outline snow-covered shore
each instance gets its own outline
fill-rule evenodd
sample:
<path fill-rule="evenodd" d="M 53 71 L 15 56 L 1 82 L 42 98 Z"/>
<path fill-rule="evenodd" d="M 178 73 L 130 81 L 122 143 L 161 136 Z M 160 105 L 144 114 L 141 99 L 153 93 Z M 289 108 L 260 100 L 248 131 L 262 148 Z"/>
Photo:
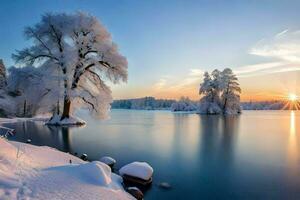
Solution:
<path fill-rule="evenodd" d="M 14 123 L 18 122 L 31 121 L 40 121 L 45 122 L 49 120 L 49 117 L 45 116 L 40 117 L 26 118 L 20 118 L 14 117 L 16 118 L 0 118 L 0 124 L 3 123 Z"/>
<path fill-rule="evenodd" d="M 97 161 L 91 162 L 86 162 L 76 157 L 49 147 L 40 147 L 22 143 L 8 141 L 0 137 L 0 200 L 27 199 L 32 199 L 36 200 L 45 199 L 74 199 L 72 200 L 81 199 L 89 200 L 100 199 L 134 199 L 132 196 L 125 192 L 121 184 L 123 178 L 111 172 L 110 168 L 106 164 Z"/>

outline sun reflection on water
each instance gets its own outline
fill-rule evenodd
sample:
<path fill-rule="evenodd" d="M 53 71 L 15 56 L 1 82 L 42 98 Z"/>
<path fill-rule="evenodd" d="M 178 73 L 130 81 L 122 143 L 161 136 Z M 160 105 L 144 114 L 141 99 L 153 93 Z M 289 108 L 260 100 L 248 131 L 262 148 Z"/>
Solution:
<path fill-rule="evenodd" d="M 290 114 L 290 128 L 288 144 L 288 160 L 289 170 L 288 172 L 291 177 L 299 173 L 298 170 L 298 166 L 299 150 L 297 138 L 296 127 L 296 115 L 295 111 L 291 111 Z"/>
<path fill-rule="evenodd" d="M 296 135 L 296 131 L 295 118 L 295 111 L 291 111 L 290 116 L 290 136 L 295 136 Z"/>

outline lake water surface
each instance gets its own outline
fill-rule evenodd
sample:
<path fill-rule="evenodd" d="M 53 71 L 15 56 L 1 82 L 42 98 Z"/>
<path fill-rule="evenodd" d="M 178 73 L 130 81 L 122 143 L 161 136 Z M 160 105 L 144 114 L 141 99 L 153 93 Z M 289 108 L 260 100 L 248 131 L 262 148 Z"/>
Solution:
<path fill-rule="evenodd" d="M 90 160 L 96 160 L 105 155 L 113 157 L 117 160 L 116 169 L 132 161 L 146 161 L 154 167 L 154 179 L 152 187 L 145 194 L 145 200 L 178 199 L 300 199 L 300 112 L 292 111 L 245 111 L 239 116 L 208 116 L 192 114 L 174 113 L 167 111 L 151 111 L 113 110 L 111 114 L 111 120 L 99 121 L 86 117 L 87 126 L 79 128 L 61 128 L 44 126 L 42 122 L 23 122 L 6 125 L 16 129 L 17 134 L 9 140 L 26 141 L 29 137 L 33 144 L 50 146 L 66 152 L 82 154 L 87 153 Z M 156 186 L 161 182 L 169 182 L 173 188 L 167 191 Z"/>

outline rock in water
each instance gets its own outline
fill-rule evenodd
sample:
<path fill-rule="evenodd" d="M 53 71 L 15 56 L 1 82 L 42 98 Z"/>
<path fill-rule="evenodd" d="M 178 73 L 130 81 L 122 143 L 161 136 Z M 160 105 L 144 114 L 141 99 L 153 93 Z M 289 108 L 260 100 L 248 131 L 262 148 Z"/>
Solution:
<path fill-rule="evenodd" d="M 105 157 L 100 158 L 100 161 L 106 164 L 112 168 L 116 162 L 116 160 L 108 156 L 103 156 Z"/>
<path fill-rule="evenodd" d="M 171 185 L 169 183 L 165 182 L 161 182 L 161 184 L 160 182 L 158 186 L 163 189 L 171 189 Z"/>
<path fill-rule="evenodd" d="M 7 83 L 6 76 L 6 69 L 2 59 L 0 59 L 0 89 L 4 89 L 2 88 L 6 87 Z"/>
<path fill-rule="evenodd" d="M 137 187 L 128 187 L 126 190 L 126 191 L 138 200 L 142 200 L 144 196 L 142 192 L 141 193 L 141 189 L 140 191 Z"/>
<path fill-rule="evenodd" d="M 87 161 L 88 157 L 87 154 L 82 154 L 80 158 L 85 161 Z"/>
<path fill-rule="evenodd" d="M 125 182 L 138 184 L 139 185 L 145 185 L 143 186 L 150 185 L 152 182 L 153 169 L 148 163 L 144 162 L 133 162 L 131 163 L 126 165 L 122 167 L 119 171 L 120 174 L 123 178 Z"/>

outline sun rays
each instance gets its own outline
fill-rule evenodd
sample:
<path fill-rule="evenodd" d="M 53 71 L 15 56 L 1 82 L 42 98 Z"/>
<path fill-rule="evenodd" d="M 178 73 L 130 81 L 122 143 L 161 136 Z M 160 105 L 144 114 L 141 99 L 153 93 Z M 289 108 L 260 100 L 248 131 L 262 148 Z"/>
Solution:
<path fill-rule="evenodd" d="M 289 94 L 282 99 L 284 99 L 283 102 L 284 100 L 284 105 L 282 109 L 283 110 L 300 110 L 300 104 L 299 99 L 297 95 L 293 93 L 291 93 Z"/>
<path fill-rule="evenodd" d="M 296 94 L 292 93 L 290 95 L 289 93 L 288 99 L 293 102 L 297 100 L 298 98 Z"/>

